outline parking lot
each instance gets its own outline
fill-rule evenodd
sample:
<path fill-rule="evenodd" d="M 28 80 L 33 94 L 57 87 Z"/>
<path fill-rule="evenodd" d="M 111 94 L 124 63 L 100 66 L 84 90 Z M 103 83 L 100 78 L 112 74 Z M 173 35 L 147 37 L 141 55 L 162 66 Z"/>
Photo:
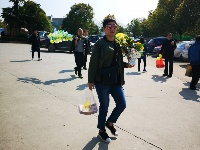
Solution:
<path fill-rule="evenodd" d="M 81 149 L 86 150 L 98 149 L 102 150 L 138 150 L 155 150 L 159 149 L 168 150 L 199 150 L 200 144 L 200 130 L 199 126 L 200 120 L 200 91 L 193 91 L 188 88 L 191 78 L 185 76 L 185 68 L 188 62 L 174 61 L 174 73 L 172 78 L 166 78 L 162 76 L 164 68 L 155 68 L 156 57 L 151 56 L 147 57 L 147 72 L 137 72 L 137 67 L 125 69 L 125 78 L 126 84 L 123 86 L 127 103 L 127 107 L 118 120 L 116 127 L 119 132 L 119 136 L 115 137 L 111 136 L 112 142 L 108 144 L 101 142 L 97 136 L 98 130 L 96 127 L 98 114 L 87 116 L 79 114 L 77 107 L 83 96 L 87 87 L 87 71 L 83 69 L 83 79 L 78 78 L 74 73 L 75 62 L 74 61 L 74 55 L 67 52 L 49 52 L 42 47 L 41 54 L 42 61 L 37 61 L 37 53 L 35 53 L 35 60 L 31 61 L 31 46 L 27 44 L 0 43 L 0 136 L 0 149 L 5 150 L 11 149 L 16 150 L 77 150 Z M 115 105 L 111 97 L 109 112 L 110 114 Z M 93 92 L 98 104 L 98 99 L 95 89 Z M 197 87 L 200 87 L 200 83 L 198 83 Z"/>

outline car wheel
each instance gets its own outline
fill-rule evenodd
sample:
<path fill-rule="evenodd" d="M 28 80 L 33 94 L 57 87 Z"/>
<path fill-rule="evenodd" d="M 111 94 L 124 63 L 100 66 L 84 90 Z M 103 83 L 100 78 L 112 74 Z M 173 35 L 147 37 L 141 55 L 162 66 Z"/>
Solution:
<path fill-rule="evenodd" d="M 48 51 L 50 52 L 54 52 L 56 50 L 56 46 L 52 44 L 49 44 L 48 47 Z"/>

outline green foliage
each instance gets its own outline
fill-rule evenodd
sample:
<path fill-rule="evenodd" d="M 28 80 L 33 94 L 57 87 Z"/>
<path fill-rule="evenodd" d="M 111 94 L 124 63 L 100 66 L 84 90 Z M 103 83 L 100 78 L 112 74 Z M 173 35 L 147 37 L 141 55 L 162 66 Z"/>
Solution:
<path fill-rule="evenodd" d="M 0 22 L 0 28 L 5 28 L 5 24 L 4 21 L 3 23 L 1 19 Z"/>
<path fill-rule="evenodd" d="M 127 26 L 127 32 L 131 32 L 135 35 L 136 35 L 142 31 L 142 35 L 145 37 L 166 36 L 167 33 L 170 32 L 179 34 L 178 39 L 182 40 L 190 38 L 190 37 L 200 33 L 200 0 L 159 0 L 158 3 L 157 8 L 153 11 L 149 11 L 148 19 L 144 19 L 140 22 L 140 26 L 136 21 L 135 23 L 135 19 L 130 22 Z M 188 36 L 188 38 L 185 37 Z M 141 31 L 140 29 L 141 26 Z"/>
<path fill-rule="evenodd" d="M 26 2 L 23 0 L 11 0 L 9 1 L 14 2 L 14 6 L 12 8 L 8 7 L 7 8 L 3 8 L 2 17 L 3 17 L 5 22 L 11 27 L 9 28 L 16 28 L 19 32 L 22 27 L 25 28 L 26 28 L 30 31 L 28 32 L 31 33 L 33 28 L 37 28 L 39 30 L 45 30 L 51 32 L 52 30 L 52 26 L 49 19 L 47 17 L 45 12 L 41 9 L 39 4 L 37 4 L 32 1 L 26 1 Z"/>
<path fill-rule="evenodd" d="M 200 0 L 182 0 L 181 4 L 176 9 L 176 13 L 174 21 L 176 22 L 176 29 L 180 31 L 178 32 L 185 33 L 183 32 L 194 34 L 198 34 L 200 30 L 198 25 L 200 20 L 200 4 L 199 6 Z"/>
<path fill-rule="evenodd" d="M 72 34 L 76 34 L 78 29 L 79 28 L 86 29 L 90 29 L 91 25 L 92 26 L 94 27 L 93 16 L 94 16 L 93 9 L 89 4 L 80 3 L 78 4 L 74 4 L 71 8 L 71 9 L 64 19 L 62 24 L 62 28 L 66 31 L 67 31 Z"/>
<path fill-rule="evenodd" d="M 127 31 L 130 35 L 131 33 L 133 37 L 138 37 L 142 35 L 142 30 L 141 21 L 137 18 L 138 19 L 133 19 L 130 23 L 129 25 L 128 23 Z"/>
<path fill-rule="evenodd" d="M 47 18 L 46 14 L 43 9 L 41 9 L 39 4 L 37 4 L 32 1 L 29 1 L 25 2 L 23 7 L 24 13 L 24 17 L 23 17 L 27 28 L 29 31 L 29 33 L 31 33 L 33 29 L 33 28 L 37 28 L 39 30 L 44 30 L 50 32 L 52 31 L 52 26 L 49 19 Z"/>

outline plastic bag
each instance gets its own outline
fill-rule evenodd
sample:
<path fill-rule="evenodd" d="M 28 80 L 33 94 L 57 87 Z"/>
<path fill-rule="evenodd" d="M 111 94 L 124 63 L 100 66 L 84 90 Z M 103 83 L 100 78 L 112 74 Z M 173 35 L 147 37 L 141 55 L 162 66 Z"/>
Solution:
<path fill-rule="evenodd" d="M 162 59 L 162 55 L 160 53 L 158 58 L 157 56 L 156 63 L 156 67 L 159 68 L 163 68 L 164 66 L 163 60 Z"/>
<path fill-rule="evenodd" d="M 91 90 L 87 89 L 84 95 L 82 100 L 79 104 L 78 106 L 79 112 L 80 114 L 89 115 L 96 113 L 97 113 L 98 110 L 96 101 L 95 100 L 94 96 Z"/>

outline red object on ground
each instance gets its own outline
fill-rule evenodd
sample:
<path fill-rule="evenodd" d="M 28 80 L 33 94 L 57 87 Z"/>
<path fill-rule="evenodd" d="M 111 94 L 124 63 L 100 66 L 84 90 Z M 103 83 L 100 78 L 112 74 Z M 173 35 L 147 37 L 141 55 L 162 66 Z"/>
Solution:
<path fill-rule="evenodd" d="M 164 66 L 164 64 L 162 58 L 161 58 L 158 60 L 157 58 L 156 63 L 156 67 L 159 68 L 163 68 Z"/>

